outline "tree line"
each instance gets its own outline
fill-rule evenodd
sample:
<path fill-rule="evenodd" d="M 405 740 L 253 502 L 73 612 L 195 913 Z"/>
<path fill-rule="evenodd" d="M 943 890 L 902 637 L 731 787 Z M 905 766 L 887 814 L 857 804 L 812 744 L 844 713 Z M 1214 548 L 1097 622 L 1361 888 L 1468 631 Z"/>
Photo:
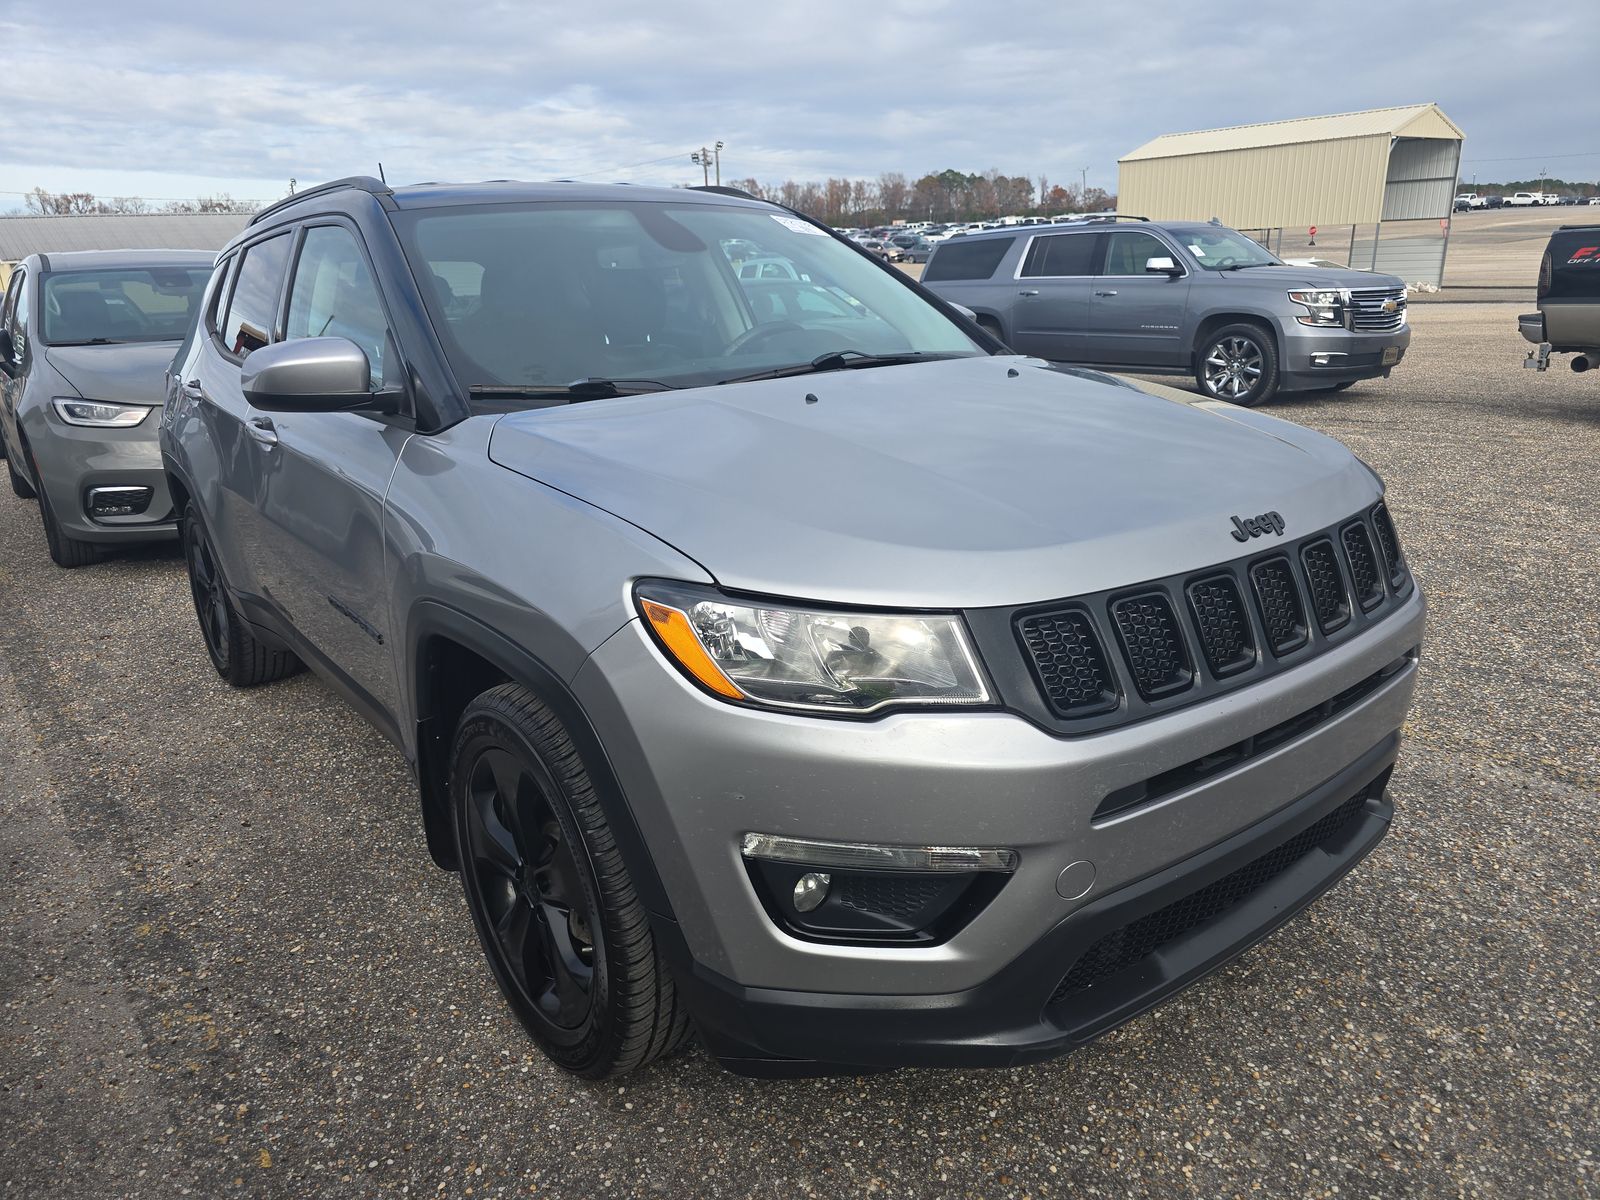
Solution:
<path fill-rule="evenodd" d="M 53 193 L 37 187 L 24 196 L 26 212 L 36 215 L 54 216 L 100 214 L 207 214 L 211 213 L 252 214 L 261 208 L 260 202 L 235 199 L 226 194 L 192 199 L 177 199 L 157 202 L 141 197 L 121 197 L 101 198 L 87 192 Z"/>
<path fill-rule="evenodd" d="M 1568 181 L 1559 178 L 1547 177 L 1543 179 L 1519 180 L 1501 183 L 1495 182 L 1470 182 L 1464 178 L 1459 185 L 1462 192 L 1476 192 L 1481 195 L 1503 194 L 1508 196 L 1520 191 L 1534 192 L 1539 191 L 1574 195 L 1585 198 L 1600 195 L 1600 183 L 1589 181 Z"/>
<path fill-rule="evenodd" d="M 1043 177 L 1009 176 L 993 170 L 974 175 L 950 169 L 911 180 L 899 172 L 886 172 L 874 179 L 830 178 L 824 181 L 762 183 L 752 178 L 732 182 L 734 186 L 757 197 L 781 203 L 833 226 L 869 226 L 891 223 L 895 220 L 949 222 L 990 220 L 1003 216 L 1048 215 L 1113 210 L 1117 198 L 1101 189 L 1053 184 Z"/>

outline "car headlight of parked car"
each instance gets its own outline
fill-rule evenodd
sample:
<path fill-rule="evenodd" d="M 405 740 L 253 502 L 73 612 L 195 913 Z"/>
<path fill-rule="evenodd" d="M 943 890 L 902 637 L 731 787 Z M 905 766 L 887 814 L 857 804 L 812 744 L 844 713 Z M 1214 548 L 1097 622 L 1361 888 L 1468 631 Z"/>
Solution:
<path fill-rule="evenodd" d="M 93 401 L 75 398 L 54 398 L 53 403 L 56 412 L 65 423 L 76 426 L 123 428 L 138 426 L 152 411 L 152 406 L 122 404 Z"/>
<path fill-rule="evenodd" d="M 782 709 L 847 714 L 869 713 L 890 706 L 982 705 L 992 697 L 959 617 L 953 614 L 849 612 L 816 608 L 790 602 L 728 597 L 708 587 L 647 581 L 636 588 L 637 606 L 661 649 L 690 677 L 720 698 Z"/>
<path fill-rule="evenodd" d="M 1328 289 L 1289 290 L 1288 296 L 1291 301 L 1306 308 L 1309 315 L 1301 315 L 1296 318 L 1303 325 L 1319 327 L 1338 327 L 1346 325 L 1346 314 L 1349 308 L 1350 296 L 1348 291 Z"/>

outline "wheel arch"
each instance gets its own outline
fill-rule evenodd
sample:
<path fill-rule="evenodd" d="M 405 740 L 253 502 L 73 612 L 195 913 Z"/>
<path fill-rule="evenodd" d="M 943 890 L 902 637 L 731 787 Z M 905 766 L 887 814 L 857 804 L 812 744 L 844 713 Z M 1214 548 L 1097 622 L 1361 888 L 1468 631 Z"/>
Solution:
<path fill-rule="evenodd" d="M 444 870 L 458 869 L 448 791 L 449 753 L 460 714 L 475 696 L 504 682 L 526 687 L 561 720 L 593 785 L 639 897 L 653 917 L 675 921 L 660 877 L 595 727 L 567 683 L 535 655 L 465 612 L 434 601 L 421 601 L 413 608 L 406 641 L 411 654 L 411 683 L 415 733 L 415 765 L 425 834 L 431 858 Z"/>
<path fill-rule="evenodd" d="M 1190 371 L 1195 370 L 1201 349 L 1209 338 L 1219 330 L 1230 325 L 1243 324 L 1254 326 L 1263 332 L 1272 342 L 1274 351 L 1282 361 L 1282 346 L 1276 326 L 1272 319 L 1264 314 L 1242 311 L 1222 311 L 1208 314 L 1200 320 L 1197 325 L 1190 351 Z"/>

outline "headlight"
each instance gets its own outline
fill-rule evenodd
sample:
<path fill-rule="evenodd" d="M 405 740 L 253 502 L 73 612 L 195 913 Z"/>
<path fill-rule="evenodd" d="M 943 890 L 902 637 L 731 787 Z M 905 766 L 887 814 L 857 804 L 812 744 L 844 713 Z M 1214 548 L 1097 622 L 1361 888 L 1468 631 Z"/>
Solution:
<path fill-rule="evenodd" d="M 152 410 L 152 406 L 116 404 L 69 398 L 56 398 L 53 402 L 55 410 L 62 420 L 71 425 L 80 426 L 127 428 L 139 425 Z"/>
<path fill-rule="evenodd" d="M 1341 327 L 1345 325 L 1345 316 L 1350 300 L 1348 291 L 1331 289 L 1289 290 L 1288 297 L 1291 301 L 1308 309 L 1309 315 L 1298 316 L 1297 320 L 1303 325 L 1323 327 Z"/>
<path fill-rule="evenodd" d="M 711 588 L 652 582 L 637 587 L 638 608 L 662 649 L 689 676 L 720 697 L 785 709 L 862 714 L 890 706 L 985 705 L 991 697 L 959 618 L 953 614 L 912 614 L 843 612 L 725 597 Z"/>

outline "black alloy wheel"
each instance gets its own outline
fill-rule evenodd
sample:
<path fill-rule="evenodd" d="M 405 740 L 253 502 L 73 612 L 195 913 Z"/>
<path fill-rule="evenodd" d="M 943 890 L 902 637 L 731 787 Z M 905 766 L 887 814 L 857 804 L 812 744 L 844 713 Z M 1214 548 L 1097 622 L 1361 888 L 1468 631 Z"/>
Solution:
<path fill-rule="evenodd" d="M 595 925 L 591 901 L 580 881 L 577 854 L 548 798 L 548 781 L 539 779 L 534 765 L 501 745 L 481 748 L 468 770 L 463 869 L 485 923 L 499 970 L 517 994 L 518 1008 L 533 1015 L 544 1036 L 566 1045 L 582 1039 L 594 1021 L 597 952 L 603 953 L 603 934 Z"/>
<path fill-rule="evenodd" d="M 515 684 L 501 684 L 470 701 L 459 722 L 450 760 L 450 793 L 462 883 L 474 925 L 499 990 L 534 1041 L 560 1067 L 589 1079 L 616 1076 L 677 1050 L 690 1036 L 688 1014 L 655 944 L 649 917 L 638 897 L 583 762 L 559 720 L 530 691 Z"/>
<path fill-rule="evenodd" d="M 181 536 L 195 611 L 212 664 L 222 678 L 235 687 L 255 686 L 280 679 L 301 669 L 300 660 L 290 651 L 263 641 L 236 612 L 216 555 L 196 506 L 192 501 L 186 505 L 181 522 Z"/>
<path fill-rule="evenodd" d="M 183 524 L 183 543 L 195 611 L 211 661 L 220 675 L 228 678 L 230 661 L 228 629 L 231 617 L 225 587 L 213 553 L 199 520 L 186 518 Z"/>

